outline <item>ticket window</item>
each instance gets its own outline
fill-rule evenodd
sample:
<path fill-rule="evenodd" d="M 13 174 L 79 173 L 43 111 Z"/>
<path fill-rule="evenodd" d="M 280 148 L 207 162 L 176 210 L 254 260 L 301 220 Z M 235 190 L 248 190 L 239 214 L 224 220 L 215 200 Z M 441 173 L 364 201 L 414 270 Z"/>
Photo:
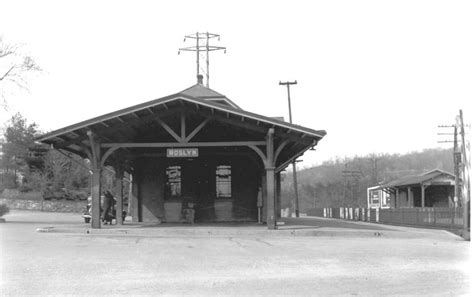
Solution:
<path fill-rule="evenodd" d="M 231 166 L 229 165 L 220 165 L 216 167 L 216 199 L 225 198 L 232 198 L 232 177 Z"/>
<path fill-rule="evenodd" d="M 165 193 L 165 199 L 168 200 L 179 199 L 181 198 L 182 190 L 182 185 L 181 172 L 182 174 L 181 166 L 168 166 L 166 169 L 166 173 L 165 178 L 166 176 Z"/>

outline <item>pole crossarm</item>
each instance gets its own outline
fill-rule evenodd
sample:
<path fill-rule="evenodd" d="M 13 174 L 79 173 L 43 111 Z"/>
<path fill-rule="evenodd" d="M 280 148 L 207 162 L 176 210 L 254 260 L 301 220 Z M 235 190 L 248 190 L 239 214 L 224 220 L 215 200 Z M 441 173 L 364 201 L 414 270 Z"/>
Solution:
<path fill-rule="evenodd" d="M 204 46 L 198 46 L 200 47 L 195 46 L 182 48 L 179 48 L 180 51 L 195 51 L 200 50 L 198 51 L 203 51 L 210 50 L 208 51 L 222 50 L 226 50 L 226 47 L 215 46 L 211 46 L 207 47 L 203 45 Z"/>

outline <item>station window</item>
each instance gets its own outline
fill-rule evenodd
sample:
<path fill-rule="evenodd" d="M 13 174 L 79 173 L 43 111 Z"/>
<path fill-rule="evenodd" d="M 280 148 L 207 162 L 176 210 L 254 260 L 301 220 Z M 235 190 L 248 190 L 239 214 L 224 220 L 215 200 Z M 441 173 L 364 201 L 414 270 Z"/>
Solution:
<path fill-rule="evenodd" d="M 180 198 L 181 196 L 181 166 L 170 166 L 166 168 L 166 179 L 165 196 L 167 199 Z"/>
<path fill-rule="evenodd" d="M 231 198 L 232 194 L 231 189 L 231 166 L 229 165 L 221 165 L 216 167 L 216 198 Z"/>

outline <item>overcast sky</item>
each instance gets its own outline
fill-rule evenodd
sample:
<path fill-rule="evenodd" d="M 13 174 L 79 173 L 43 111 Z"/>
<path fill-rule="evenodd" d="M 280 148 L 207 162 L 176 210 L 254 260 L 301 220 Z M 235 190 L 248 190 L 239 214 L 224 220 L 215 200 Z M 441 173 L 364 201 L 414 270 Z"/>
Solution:
<path fill-rule="evenodd" d="M 192 45 L 190 41 L 183 42 L 184 35 L 200 32 L 220 33 L 221 41 L 212 40 L 212 44 L 227 47 L 227 53 L 213 51 L 210 58 L 210 87 L 225 95 L 246 110 L 268 116 L 283 116 L 288 120 L 287 92 L 279 81 L 299 81 L 291 90 L 293 122 L 317 130 L 326 130 L 328 134 L 319 144 L 316 151 L 306 153 L 300 166 L 307 167 L 338 156 L 350 156 L 374 153 L 402 153 L 436 147 L 450 147 L 438 144 L 439 124 L 453 124 L 459 109 L 463 109 L 467 122 L 472 116 L 472 101 L 474 97 L 474 1 L 380 1 L 143 1 L 0 1 L 0 32 L 5 42 L 21 44 L 22 50 L 30 54 L 44 70 L 43 74 L 30 78 L 30 91 L 10 91 L 8 112 L 2 111 L 0 119 L 3 123 L 18 110 L 30 121 L 34 121 L 45 131 L 50 131 L 109 112 L 179 92 L 196 83 L 195 55 L 188 52 L 178 54 L 178 48 Z"/>

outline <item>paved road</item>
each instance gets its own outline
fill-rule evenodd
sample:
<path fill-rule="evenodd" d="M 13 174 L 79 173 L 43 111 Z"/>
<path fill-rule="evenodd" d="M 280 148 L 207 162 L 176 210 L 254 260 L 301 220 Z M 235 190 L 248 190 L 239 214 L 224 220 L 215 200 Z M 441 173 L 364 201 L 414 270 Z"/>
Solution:
<path fill-rule="evenodd" d="M 310 217 L 304 216 L 298 218 L 294 217 L 288 218 L 281 218 L 286 223 L 292 225 L 299 225 L 314 226 L 328 228 L 346 228 L 364 230 L 393 230 L 389 226 L 379 225 L 371 223 L 358 222 L 354 222 L 337 219 L 331 219 L 316 217 Z"/>
<path fill-rule="evenodd" d="M 82 224 L 77 215 L 44 213 L 15 212 L 6 216 L 8 222 L 0 225 L 1 259 L 1 275 L 0 290 L 2 296 L 43 295 L 78 295 L 82 296 L 99 295 L 229 295 L 237 296 L 258 295 L 320 296 L 335 295 L 362 296 L 399 295 L 452 296 L 469 295 L 469 278 L 468 273 L 469 243 L 449 237 L 415 239 L 338 237 L 301 237 L 279 236 L 264 237 L 246 236 L 192 237 L 111 236 L 71 233 L 37 233 L 36 228 L 44 226 L 60 227 L 65 225 Z"/>

